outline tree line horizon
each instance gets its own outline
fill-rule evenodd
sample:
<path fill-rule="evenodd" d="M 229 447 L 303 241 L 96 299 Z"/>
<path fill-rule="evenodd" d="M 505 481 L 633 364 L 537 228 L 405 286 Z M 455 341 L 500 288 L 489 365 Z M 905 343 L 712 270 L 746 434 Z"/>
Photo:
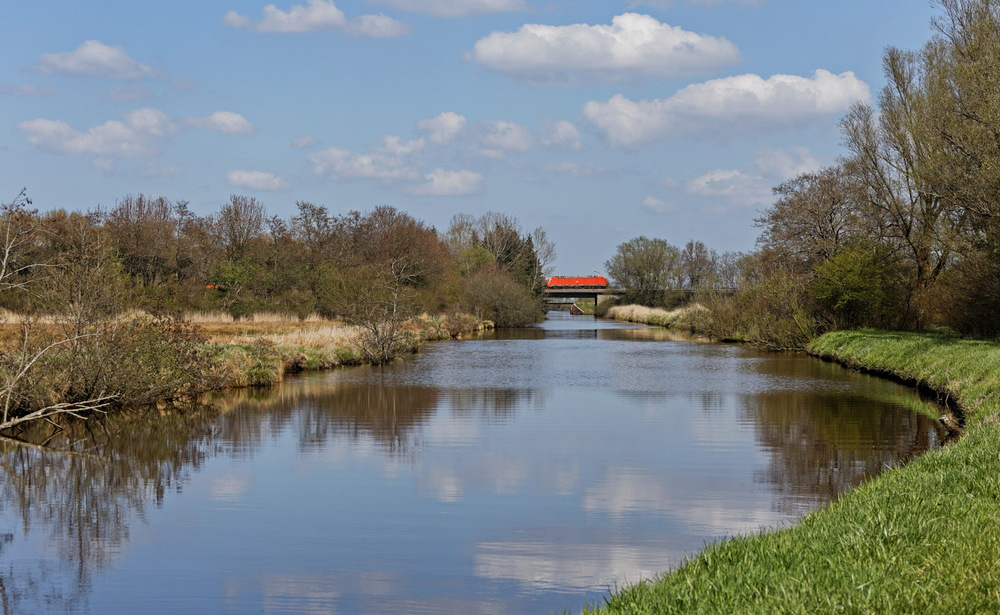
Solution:
<path fill-rule="evenodd" d="M 910 329 L 945 326 L 962 333 L 992 336 L 1000 333 L 1000 166 L 1000 16 L 1000 0 L 936 0 L 941 13 L 933 20 L 934 36 L 917 52 L 887 48 L 882 57 L 887 83 L 873 104 L 857 103 L 840 123 L 846 153 L 832 166 L 799 175 L 774 188 L 775 200 L 755 221 L 761 233 L 753 252 L 717 254 L 697 240 L 678 248 L 661 239 L 640 236 L 619 245 L 605 265 L 615 285 L 629 289 L 627 301 L 670 307 L 672 300 L 657 289 L 676 288 L 702 292 L 715 313 L 717 335 L 766 342 L 770 335 L 758 335 L 762 318 L 780 322 L 791 342 L 829 329 L 871 326 Z M 184 201 L 171 202 L 161 197 L 127 196 L 109 210 L 32 212 L 23 194 L 3 208 L 8 237 L 25 237 L 4 256 L 4 289 L 25 289 L 76 262 L 103 262 L 107 282 L 120 289 L 119 306 L 176 314 L 188 309 L 221 309 L 239 318 L 260 310 L 350 318 L 360 308 L 395 292 L 395 310 L 435 312 L 462 310 L 507 326 L 536 322 L 542 317 L 541 289 L 555 259 L 555 247 L 541 227 L 525 233 L 516 217 L 496 212 L 455 215 L 444 233 L 391 206 L 381 205 L 366 213 L 331 214 L 325 206 L 299 201 L 288 220 L 269 215 L 257 199 L 233 194 L 215 215 L 197 216 Z M 0 295 L 0 306 L 17 312 L 45 309 L 38 293 L 20 292 Z M 737 293 L 730 303 L 708 293 L 721 287 Z"/>
<path fill-rule="evenodd" d="M 824 331 L 849 328 L 927 329 L 941 326 L 962 334 L 987 337 L 1000 335 L 1000 87 L 1000 0 L 935 0 L 939 13 L 932 21 L 933 36 L 920 50 L 885 49 L 882 60 L 887 83 L 872 104 L 856 103 L 839 123 L 846 152 L 831 166 L 798 175 L 773 189 L 775 200 L 754 222 L 761 231 L 755 251 L 714 259 L 700 247 L 709 262 L 720 263 L 713 274 L 735 280 L 736 295 L 725 298 L 706 293 L 702 302 L 713 312 L 708 332 L 718 338 L 740 339 L 777 347 L 799 347 Z M 648 289 L 683 276 L 677 249 L 662 241 L 643 237 L 621 245 L 607 268 L 619 267 L 627 277 L 645 276 Z M 668 298 L 654 295 L 642 297 L 649 304 L 664 303 Z"/>
<path fill-rule="evenodd" d="M 201 217 L 190 210 L 187 202 L 141 194 L 125 196 L 112 207 L 79 212 L 53 209 L 43 213 L 32 209 L 25 189 L 2 209 L 5 235 L 3 291 L 0 295 L 0 307 L 19 313 L 44 313 L 58 308 L 59 302 L 51 300 L 51 279 L 71 270 L 74 279 L 88 279 L 101 288 L 115 288 L 117 307 L 180 317 L 185 311 L 223 311 L 238 319 L 260 312 L 280 312 L 305 318 L 310 315 L 351 320 L 364 306 L 397 292 L 395 309 L 409 314 L 465 311 L 506 326 L 528 324 L 541 318 L 540 292 L 555 256 L 554 246 L 541 227 L 525 233 L 516 217 L 496 212 L 455 215 L 444 234 L 392 206 L 380 205 L 367 212 L 330 213 L 326 207 L 303 201 L 296 202 L 297 212 L 286 219 L 268 215 L 263 203 L 252 197 L 233 194 L 216 212 Z M 515 308 L 507 309 L 487 287 L 489 278 Z"/>

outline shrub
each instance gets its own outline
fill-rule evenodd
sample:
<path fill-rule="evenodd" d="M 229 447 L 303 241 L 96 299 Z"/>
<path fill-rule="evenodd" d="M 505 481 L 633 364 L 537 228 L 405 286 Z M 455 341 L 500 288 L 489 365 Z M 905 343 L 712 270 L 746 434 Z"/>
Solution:
<path fill-rule="evenodd" d="M 712 314 L 711 320 L 705 323 L 711 336 L 717 339 L 751 342 L 771 349 L 784 349 L 801 348 L 822 330 L 820 321 L 816 316 L 815 302 L 806 292 L 800 275 L 778 270 L 762 276 L 734 295 L 707 295 L 702 299 Z"/>
<path fill-rule="evenodd" d="M 498 327 L 519 327 L 536 323 L 544 318 L 544 306 L 541 299 L 522 285 L 517 283 L 508 273 L 499 269 L 489 269 L 477 273 L 467 280 L 464 291 L 466 308 L 482 320 L 490 320 Z"/>
<path fill-rule="evenodd" d="M 3 392 L 8 418 L 25 415 L 58 404 L 83 404 L 89 400 L 108 399 L 117 407 L 149 405 L 159 401 L 193 397 L 199 393 L 219 387 L 223 382 L 203 338 L 192 326 L 169 319 L 137 315 L 92 322 L 71 336 L 63 337 L 52 327 L 27 329 L 21 347 L 0 355 L 0 380 L 4 382 Z"/>
<path fill-rule="evenodd" d="M 835 328 L 884 327 L 898 325 L 902 313 L 901 294 L 898 281 L 901 276 L 884 248 L 864 246 L 848 246 L 815 267 L 813 277 L 808 288 L 809 293 L 818 303 Z"/>
<path fill-rule="evenodd" d="M 943 323 L 962 333 L 987 337 L 1000 337 L 1000 253 L 992 253 L 976 253 L 962 260 L 946 276 L 942 282 L 943 292 L 938 295 L 939 311 L 942 315 Z"/>

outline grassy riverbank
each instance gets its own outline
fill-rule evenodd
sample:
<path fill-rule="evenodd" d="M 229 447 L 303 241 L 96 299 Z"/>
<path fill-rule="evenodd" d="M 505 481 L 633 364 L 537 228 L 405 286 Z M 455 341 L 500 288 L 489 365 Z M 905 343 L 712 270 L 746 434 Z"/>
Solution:
<path fill-rule="evenodd" d="M 952 444 L 923 456 L 902 468 L 889 470 L 828 506 L 804 517 L 798 525 L 757 535 L 727 539 L 711 545 L 669 574 L 624 590 L 609 598 L 607 605 L 584 612 L 637 613 L 1000 613 L 1000 482 L 1000 343 L 959 339 L 943 335 L 864 331 L 828 333 L 809 344 L 809 351 L 818 356 L 932 388 L 956 401 L 964 412 L 966 435 Z"/>

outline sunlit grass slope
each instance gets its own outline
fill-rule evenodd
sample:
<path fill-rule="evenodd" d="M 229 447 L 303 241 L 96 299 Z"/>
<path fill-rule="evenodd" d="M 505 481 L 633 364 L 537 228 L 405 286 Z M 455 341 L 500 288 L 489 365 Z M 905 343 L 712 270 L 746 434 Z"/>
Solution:
<path fill-rule="evenodd" d="M 676 570 L 656 580 L 630 587 L 609 598 L 607 604 L 585 612 L 645 613 L 1000 613 L 1000 406 L 1000 344 L 932 334 L 906 334 L 868 331 L 831 333 L 812 342 L 811 352 L 852 366 L 895 375 L 904 380 L 924 383 L 956 398 L 967 412 L 966 435 L 956 442 L 913 461 L 905 467 L 888 471 L 828 506 L 805 517 L 796 526 L 752 536 L 731 538 L 711 545 Z"/>
<path fill-rule="evenodd" d="M 894 332 L 869 330 L 833 332 L 820 337 L 807 346 L 810 352 L 824 358 L 835 360 L 855 369 L 862 369 L 889 374 L 906 381 L 914 382 L 940 392 L 959 404 L 972 427 L 992 417 L 995 421 L 1000 415 L 1000 342 L 959 338 L 946 334 Z"/>

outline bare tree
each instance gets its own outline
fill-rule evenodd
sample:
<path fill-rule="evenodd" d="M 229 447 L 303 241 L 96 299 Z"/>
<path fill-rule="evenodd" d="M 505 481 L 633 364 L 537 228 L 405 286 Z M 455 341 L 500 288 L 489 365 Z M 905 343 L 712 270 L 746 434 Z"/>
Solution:
<path fill-rule="evenodd" d="M 217 221 L 217 229 L 223 246 L 230 260 L 239 260 L 245 258 L 249 242 L 261 236 L 264 230 L 265 212 L 263 204 L 251 197 L 233 195 L 228 203 L 221 208 Z"/>
<path fill-rule="evenodd" d="M 843 122 L 847 144 L 853 155 L 847 164 L 862 181 L 866 194 L 862 217 L 871 225 L 868 236 L 893 246 L 908 263 L 913 273 L 908 304 L 914 324 L 921 326 L 924 320 L 922 300 L 950 261 L 965 222 L 964 215 L 952 210 L 934 185 L 926 163 L 935 152 L 928 142 L 925 126 L 919 122 L 922 102 L 916 84 L 912 56 L 890 50 L 885 61 L 890 81 L 880 97 L 881 113 L 876 117 L 873 109 L 866 105 L 857 105 Z"/>
<path fill-rule="evenodd" d="M 538 265 L 538 270 L 535 275 L 546 278 L 553 274 L 556 257 L 556 253 L 555 244 L 548 238 L 547 234 L 542 227 L 537 227 L 531 234 L 532 243 L 536 254 Z"/>
<path fill-rule="evenodd" d="M 996 197 L 1000 192 L 1000 141 L 997 136 L 1000 122 L 1000 41 L 1000 3 L 996 0 L 936 0 L 943 13 L 931 22 L 938 35 L 925 46 L 921 59 L 927 77 L 926 86 L 929 102 L 928 124 L 940 140 L 933 170 L 941 187 L 942 195 L 978 216 L 984 225 L 995 227 L 1000 224 L 1000 203 Z"/>
<path fill-rule="evenodd" d="M 25 205 L 31 205 L 31 201 L 27 196 L 26 188 L 22 188 L 18 195 L 9 203 L 0 205 L 0 224 L 2 237 L 0 247 L 0 292 L 4 292 L 22 289 L 30 283 L 30 272 L 44 265 L 32 260 L 30 255 L 38 230 L 38 219 L 36 213 L 25 209 Z"/>
<path fill-rule="evenodd" d="M 21 341 L 19 347 L 6 352 L 0 352 L 0 403 L 2 410 L 0 417 L 0 431 L 6 431 L 28 421 L 47 420 L 64 413 L 75 416 L 107 406 L 115 396 L 100 395 L 76 402 L 48 404 L 24 411 L 21 390 L 36 377 L 33 372 L 39 363 L 58 347 L 75 344 L 88 334 L 74 334 L 39 347 L 33 340 L 31 321 L 26 319 L 22 326 Z M 13 201 L 0 207 L 3 242 L 0 248 L 0 293 L 9 293 L 23 290 L 30 281 L 25 275 L 37 268 L 43 267 L 43 263 L 30 260 L 30 248 L 38 231 L 37 216 L 23 207 L 32 204 L 24 188 Z"/>
<path fill-rule="evenodd" d="M 465 251 L 479 244 L 479 226 L 474 216 L 467 214 L 462 213 L 454 215 L 451 219 L 448 230 L 444 235 L 443 240 L 453 258 L 458 260 Z"/>
<path fill-rule="evenodd" d="M 697 290 L 710 283 L 714 272 L 714 263 L 716 259 L 714 252 L 709 250 L 702 241 L 689 240 L 680 253 L 680 274 L 684 287 L 690 290 Z"/>
<path fill-rule="evenodd" d="M 174 207 L 164 198 L 152 198 L 141 195 L 124 197 L 108 214 L 104 225 L 111 237 L 127 272 L 137 277 L 146 287 L 157 283 L 176 269 L 177 222 L 174 216 Z"/>
<path fill-rule="evenodd" d="M 860 232 L 859 208 L 863 206 L 864 192 L 857 179 L 841 165 L 799 175 L 772 189 L 777 199 L 754 223 L 763 230 L 757 245 L 781 254 L 790 262 L 807 271 L 819 262 L 829 258 Z"/>
<path fill-rule="evenodd" d="M 519 222 L 513 216 L 491 211 L 482 215 L 477 221 L 477 230 L 482 247 L 492 254 L 499 265 L 506 269 L 516 260 L 519 254 L 522 242 Z"/>
<path fill-rule="evenodd" d="M 626 290 L 629 300 L 648 305 L 659 305 L 663 301 L 666 291 L 673 289 L 677 285 L 679 278 L 679 251 L 665 240 L 640 236 L 619 245 L 614 255 L 605 263 L 605 267 L 614 284 Z"/>

